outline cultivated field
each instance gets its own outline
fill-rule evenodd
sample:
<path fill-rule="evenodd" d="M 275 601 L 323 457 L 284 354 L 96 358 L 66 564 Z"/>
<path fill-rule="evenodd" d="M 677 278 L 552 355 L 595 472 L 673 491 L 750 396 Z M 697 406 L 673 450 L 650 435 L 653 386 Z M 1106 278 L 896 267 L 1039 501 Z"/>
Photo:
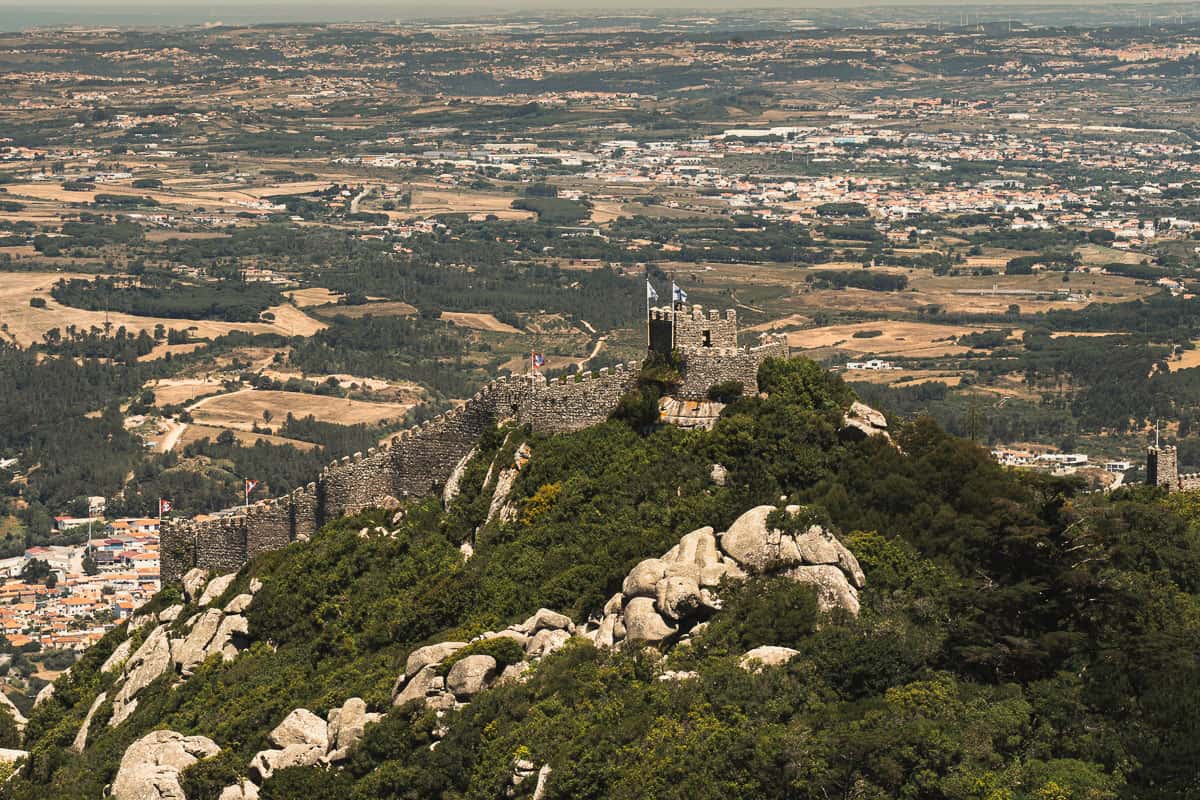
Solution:
<path fill-rule="evenodd" d="M 608 201 L 594 201 L 590 218 L 592 222 L 600 225 L 610 223 L 622 217 L 632 216 L 632 212 L 623 203 Z"/>
<path fill-rule="evenodd" d="M 270 426 L 281 425 L 289 412 L 299 419 L 311 415 L 319 421 L 332 422 L 347 425 L 363 423 L 373 424 L 389 421 L 400 422 L 412 405 L 400 403 L 376 403 L 291 392 L 246 389 L 212 398 L 195 406 L 192 414 L 197 423 L 240 430 L 249 430 L 256 424 L 264 424 L 263 411 L 271 412 Z"/>
<path fill-rule="evenodd" d="M 804 350 L 834 347 L 847 352 L 885 356 L 930 357 L 953 355 L 969 352 L 969 348 L 955 343 L 954 338 L 965 334 L 986 330 L 981 328 L 879 320 L 870 322 L 831 326 L 787 333 L 788 343 L 793 349 Z M 868 338 L 853 338 L 856 332 L 881 330 L 881 335 Z"/>
<path fill-rule="evenodd" d="M 198 341 L 175 345 L 164 343 L 157 344 L 150 352 L 138 358 L 139 361 L 151 361 L 164 358 L 170 353 L 172 357 L 196 351 L 205 346 L 204 342 Z"/>
<path fill-rule="evenodd" d="M 1176 371 L 1193 368 L 1200 367 L 1200 342 L 1195 349 L 1181 351 L 1178 357 L 1168 362 L 1168 368 L 1172 371 Z"/>
<path fill-rule="evenodd" d="M 417 187 L 412 189 L 411 205 L 403 211 L 386 212 L 390 218 L 403 219 L 444 213 L 495 214 L 498 218 L 512 220 L 531 219 L 537 216 L 532 212 L 510 208 L 516 195 L 462 191 L 447 189 Z"/>
<path fill-rule="evenodd" d="M 306 288 L 287 291 L 283 294 L 299 308 L 305 308 L 335 303 L 341 295 L 328 289 L 322 288 Z"/>
<path fill-rule="evenodd" d="M 706 292 L 729 290 L 732 294 L 731 306 L 784 317 L 815 311 L 869 311 L 889 313 L 912 313 L 934 305 L 950 313 L 1005 313 L 1011 305 L 1018 305 L 1024 313 L 1061 309 L 1080 309 L 1093 302 L 1124 302 L 1155 293 L 1158 289 L 1118 275 L 1073 273 L 1064 284 L 1060 272 L 1041 272 L 1033 275 L 935 276 L 929 270 L 894 267 L 874 267 L 873 272 L 905 275 L 910 283 L 905 291 L 883 292 L 852 288 L 836 289 L 815 289 L 807 279 L 813 272 L 826 269 L 860 270 L 862 265 L 850 262 L 823 264 L 813 268 L 792 265 L 734 264 L 668 262 L 662 267 L 666 272 L 676 274 L 684 288 L 698 288 L 700 280 Z M 1084 302 L 1052 297 L 1053 293 L 1084 293 Z M 1032 294 L 1007 294 L 1014 291 Z"/>
<path fill-rule="evenodd" d="M 898 369 L 894 370 L 847 370 L 840 373 L 847 382 L 856 382 L 891 385 L 897 387 L 910 387 L 932 382 L 941 382 L 951 386 L 956 386 L 961 383 L 962 375 L 957 373 L 935 370 L 917 370 Z"/>
<path fill-rule="evenodd" d="M 399 301 L 381 301 L 355 305 L 336 304 L 319 306 L 311 309 L 312 313 L 325 318 L 333 318 L 339 316 L 343 316 L 350 319 L 356 319 L 368 316 L 410 316 L 417 313 L 418 309 L 410 304 Z"/>
<path fill-rule="evenodd" d="M 216 380 L 194 379 L 179 378 L 181 379 L 165 379 L 154 382 L 148 388 L 153 391 L 156 405 L 162 406 L 187 403 L 198 397 L 221 390 L 221 382 Z"/>
<path fill-rule="evenodd" d="M 181 449 L 192 443 L 205 439 L 213 441 L 225 430 L 230 430 L 240 445 L 247 446 L 253 446 L 257 440 L 263 440 L 270 444 L 277 445 L 291 445 L 301 450 L 309 450 L 314 449 L 318 446 L 309 442 L 237 429 L 220 427 L 198 424 L 188 424 L 176 444 L 176 449 Z"/>
<path fill-rule="evenodd" d="M 493 314 L 462 312 L 442 312 L 441 318 L 459 326 L 484 331 L 520 334 L 520 330 L 498 320 Z"/>
<path fill-rule="evenodd" d="M 149 197 L 162 206 L 191 210 L 201 208 L 266 215 L 267 211 L 249 207 L 258 199 L 240 192 L 195 192 L 173 191 L 171 186 L 160 189 L 136 189 L 118 184 L 102 184 L 94 191 L 70 191 L 55 183 L 26 183 L 9 185 L 9 196 L 18 200 L 37 200 L 58 204 L 93 202 L 96 194 L 110 194 Z"/>
<path fill-rule="evenodd" d="M 328 326 L 289 304 L 277 306 L 267 310 L 275 315 L 274 322 L 240 323 L 137 316 L 122 313 L 84 310 L 60 305 L 50 297 L 50 289 L 58 279 L 86 278 L 91 276 L 65 273 L 4 273 L 0 278 L 0 336 L 25 346 L 42 341 L 44 332 L 56 327 L 62 329 L 72 325 L 80 329 L 103 328 L 107 319 L 113 330 L 123 326 L 128 330 L 153 332 L 156 325 L 190 331 L 194 338 L 212 338 L 237 330 L 255 333 L 274 333 L 292 336 L 310 336 Z M 28 303 L 33 296 L 46 299 L 47 308 L 34 308 Z"/>
<path fill-rule="evenodd" d="M 1108 263 L 1138 264 L 1145 258 L 1145 254 L 1131 251 L 1094 244 L 1087 244 L 1079 247 L 1075 251 L 1086 265 L 1092 265 L 1101 266 Z"/>
<path fill-rule="evenodd" d="M 13 199 L 60 205 L 83 202 L 93 202 L 95 194 L 111 194 L 149 197 L 161 205 L 176 208 L 234 211 L 266 215 L 269 211 L 256 206 L 271 196 L 289 194 L 304 194 L 327 189 L 331 185 L 329 180 L 289 183 L 272 183 L 252 188 L 237 184 L 197 180 L 193 177 L 166 179 L 162 188 L 134 188 L 129 180 L 100 184 L 92 191 L 65 191 L 60 184 L 48 182 L 15 183 L 8 186 L 9 194 Z M 24 213 L 38 214 L 41 210 L 35 207 L 27 209 Z M 143 165 L 157 168 L 165 165 Z"/>

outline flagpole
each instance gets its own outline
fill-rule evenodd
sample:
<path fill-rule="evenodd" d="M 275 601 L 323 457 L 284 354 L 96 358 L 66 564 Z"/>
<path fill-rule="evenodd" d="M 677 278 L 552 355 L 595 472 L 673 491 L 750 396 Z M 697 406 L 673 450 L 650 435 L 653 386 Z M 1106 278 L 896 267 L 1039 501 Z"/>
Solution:
<path fill-rule="evenodd" d="M 645 315 L 646 345 L 648 351 L 650 347 L 650 304 L 651 300 L 650 293 L 650 285 L 647 270 L 644 274 L 644 280 L 646 285 L 644 290 L 646 309 Z"/>

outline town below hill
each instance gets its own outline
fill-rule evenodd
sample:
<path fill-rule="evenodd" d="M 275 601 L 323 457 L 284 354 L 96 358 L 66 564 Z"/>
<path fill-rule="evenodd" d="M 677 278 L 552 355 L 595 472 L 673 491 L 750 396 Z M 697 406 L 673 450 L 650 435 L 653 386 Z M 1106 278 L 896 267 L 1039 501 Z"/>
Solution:
<path fill-rule="evenodd" d="M 0 651 L 12 657 L 2 683 L 26 704 L 76 660 L 77 656 L 99 640 L 110 630 L 126 621 L 160 589 L 158 519 L 79 519 L 62 517 L 54 521 L 64 533 L 84 534 L 90 526 L 95 536 L 75 544 L 40 545 L 27 548 L 22 554 L 0 560 Z"/>

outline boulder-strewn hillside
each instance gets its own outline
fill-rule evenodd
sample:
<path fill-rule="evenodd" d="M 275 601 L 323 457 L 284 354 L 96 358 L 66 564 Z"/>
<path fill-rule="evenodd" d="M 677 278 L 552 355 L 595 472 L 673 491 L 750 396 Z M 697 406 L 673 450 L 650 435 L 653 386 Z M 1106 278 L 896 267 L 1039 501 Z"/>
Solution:
<path fill-rule="evenodd" d="M 1195 797 L 1200 759 L 1200 504 L 1186 494 L 1166 497 L 1141 487 L 1106 496 L 1082 494 L 1070 480 L 1004 472 L 979 447 L 943 433 L 926 420 L 891 426 L 811 361 L 767 362 L 759 377 L 765 395 L 728 404 L 712 430 L 647 429 L 642 402 L 623 403 L 617 419 L 583 432 L 546 438 L 508 427 L 490 433 L 444 495 L 338 521 L 310 540 L 260 557 L 233 576 L 190 573 L 182 590 L 166 589 L 131 622 L 110 634 L 39 700 L 24 730 L 25 761 L 0 789 L 0 799 L 116 797 L 120 800 L 495 798 L 1013 798 Z"/>

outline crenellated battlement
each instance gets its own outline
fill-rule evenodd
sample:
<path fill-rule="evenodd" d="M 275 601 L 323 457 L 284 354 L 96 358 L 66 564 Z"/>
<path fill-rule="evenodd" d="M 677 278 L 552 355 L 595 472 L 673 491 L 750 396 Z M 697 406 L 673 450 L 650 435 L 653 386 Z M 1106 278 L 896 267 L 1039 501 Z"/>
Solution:
<path fill-rule="evenodd" d="M 540 433 L 562 433 L 604 422 L 625 394 L 636 386 L 640 370 L 638 361 L 548 380 L 540 375 L 502 376 L 490 381 L 460 406 L 397 432 L 386 442 L 328 463 L 315 481 L 279 497 L 257 502 L 233 515 L 199 521 L 164 521 L 162 529 L 162 581 L 175 583 L 193 565 L 229 573 L 256 555 L 311 536 L 330 520 L 409 497 L 437 493 L 488 429 L 508 420 L 528 425 Z M 713 384 L 741 381 L 749 394 L 757 391 L 757 371 L 764 358 L 788 356 L 786 343 L 778 339 L 756 347 L 738 347 L 735 311 L 705 313 L 699 306 L 689 309 L 654 309 L 675 332 L 686 336 L 680 347 L 684 379 L 677 392 L 683 398 L 703 398 Z"/>
<path fill-rule="evenodd" d="M 649 319 L 654 320 L 673 322 L 681 320 L 737 323 L 737 311 L 733 309 L 718 310 L 714 309 L 704 309 L 698 305 L 694 306 L 681 306 L 676 309 L 669 306 L 653 307 L 649 309 Z"/>

